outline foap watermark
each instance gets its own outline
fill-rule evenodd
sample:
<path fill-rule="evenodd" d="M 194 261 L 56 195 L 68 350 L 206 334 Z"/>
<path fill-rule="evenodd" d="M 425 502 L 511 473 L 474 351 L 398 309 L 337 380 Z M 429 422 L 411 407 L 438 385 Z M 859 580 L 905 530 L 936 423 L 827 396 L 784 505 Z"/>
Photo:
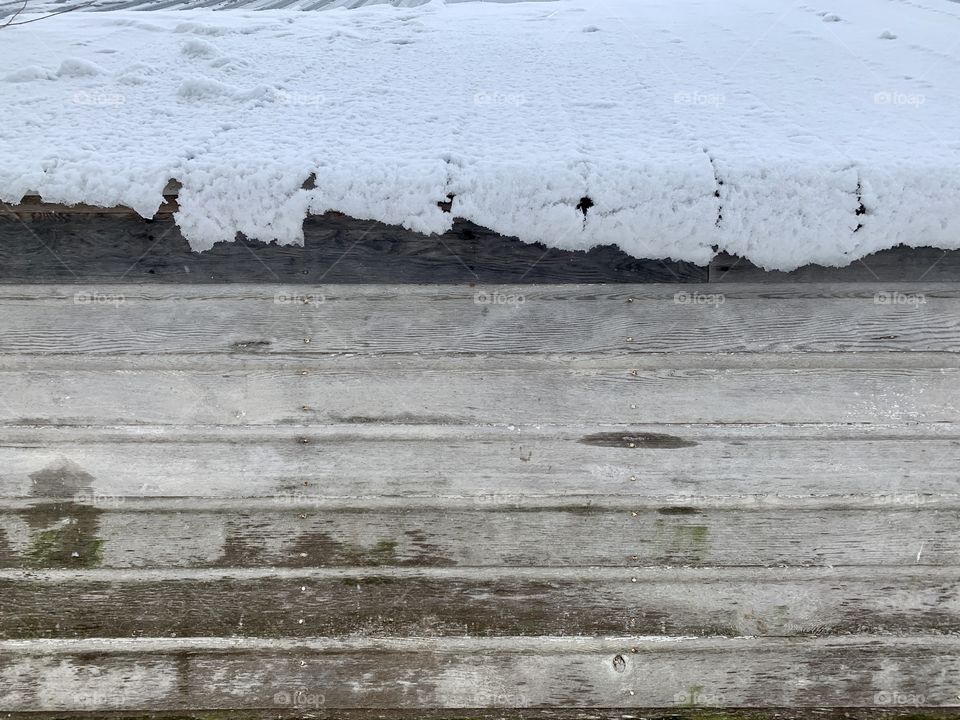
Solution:
<path fill-rule="evenodd" d="M 328 499 L 323 496 L 289 492 L 272 496 L 272 500 L 274 504 L 288 506 L 312 506 L 317 507 L 327 503 Z"/>
<path fill-rule="evenodd" d="M 91 691 L 72 693 L 72 698 L 74 703 L 84 709 L 89 710 L 98 710 L 106 707 L 121 708 L 127 705 L 126 697 L 123 693 Z"/>
<path fill-rule="evenodd" d="M 307 709 L 320 709 L 324 707 L 325 703 L 325 697 L 323 693 L 317 692 L 312 692 L 305 689 L 298 689 L 296 690 L 281 690 L 276 692 L 273 696 L 273 704 L 279 707 Z"/>
<path fill-rule="evenodd" d="M 326 296 L 321 293 L 303 293 L 288 291 L 280 291 L 274 294 L 274 303 L 282 305 L 317 305 L 326 303 Z"/>
<path fill-rule="evenodd" d="M 874 500 L 875 504 L 890 506 L 911 507 L 919 507 L 926 504 L 936 504 L 939 499 L 934 493 L 927 494 L 912 492 L 901 492 L 896 489 L 891 489 L 885 493 L 875 495 Z"/>
<path fill-rule="evenodd" d="M 704 692 L 703 688 L 699 686 L 689 688 L 686 692 L 678 692 L 672 697 L 675 704 L 688 707 L 699 706 L 718 706 L 726 704 L 726 698 L 723 693 L 715 692 Z"/>
<path fill-rule="evenodd" d="M 120 506 L 125 500 L 123 496 L 98 493 L 91 491 L 80 491 L 74 495 L 73 501 L 78 504 L 90 505 L 100 507 L 108 507 L 115 508 Z"/>
<path fill-rule="evenodd" d="M 518 306 L 523 305 L 526 301 L 524 294 L 514 293 L 505 293 L 498 290 L 490 291 L 479 290 L 473 295 L 474 304 L 481 305 L 503 305 Z"/>
<path fill-rule="evenodd" d="M 95 690 L 83 690 L 74 692 L 66 688 L 42 688 L 38 690 L 36 699 L 40 706 L 56 706 L 66 704 L 71 704 L 84 711 L 108 709 L 106 708 L 121 709 L 128 705 L 126 695 L 122 692 L 107 692 Z"/>
<path fill-rule="evenodd" d="M 506 691 L 481 691 L 475 697 L 475 703 L 477 707 L 502 707 L 507 708 L 520 707 L 524 707 L 528 704 L 526 696 L 519 694 Z"/>
<path fill-rule="evenodd" d="M 527 98 L 525 94 L 511 93 L 505 93 L 486 91 L 474 94 L 473 99 L 473 104 L 477 106 L 509 106 L 518 107 L 526 104 Z"/>
<path fill-rule="evenodd" d="M 893 91 L 882 91 L 874 94 L 873 99 L 874 104 L 879 105 L 907 106 L 917 108 L 924 104 L 927 101 L 925 95 L 917 93 L 909 93 Z"/>
<path fill-rule="evenodd" d="M 679 292 L 674 294 L 674 304 L 683 305 L 708 306 L 712 306 L 716 307 L 725 303 L 725 295 L 720 293 L 711 293 L 687 292 Z"/>
<path fill-rule="evenodd" d="M 119 93 L 101 93 L 81 91 L 74 94 L 71 99 L 74 104 L 79 105 L 95 107 L 116 107 L 125 104 L 126 100 L 126 96 Z"/>
<path fill-rule="evenodd" d="M 674 103 L 680 105 L 706 106 L 717 107 L 725 103 L 725 96 L 720 93 L 712 93 L 693 91 L 691 92 L 676 92 L 673 97 Z"/>
<path fill-rule="evenodd" d="M 125 295 L 115 293 L 108 293 L 90 290 L 81 290 L 74 293 L 73 301 L 75 305 L 106 306 L 118 307 L 126 301 Z"/>
<path fill-rule="evenodd" d="M 914 307 L 926 304 L 926 298 L 924 294 L 920 293 L 905 293 L 893 291 L 879 291 L 874 294 L 874 304 L 881 305 L 909 306 Z"/>
<path fill-rule="evenodd" d="M 474 496 L 475 503 L 479 505 L 492 506 L 508 506 L 506 505 L 518 506 L 523 496 L 514 494 L 507 494 L 492 493 Z"/>
<path fill-rule="evenodd" d="M 317 107 L 326 103 L 326 99 L 324 95 L 320 94 L 304 93 L 294 93 L 283 91 L 277 91 L 276 98 L 279 103 L 292 106 L 310 106 Z"/>
<path fill-rule="evenodd" d="M 874 694 L 873 700 L 875 705 L 890 706 L 901 706 L 918 707 L 923 705 L 927 702 L 925 695 L 917 693 L 910 693 L 897 691 L 881 690 Z"/>

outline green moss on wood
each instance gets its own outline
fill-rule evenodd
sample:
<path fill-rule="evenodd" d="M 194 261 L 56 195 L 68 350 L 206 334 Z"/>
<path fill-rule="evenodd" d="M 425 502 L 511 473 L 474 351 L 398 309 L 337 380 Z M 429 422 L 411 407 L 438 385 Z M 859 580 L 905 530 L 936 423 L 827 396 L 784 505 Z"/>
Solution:
<path fill-rule="evenodd" d="M 103 541 L 99 536 L 99 516 L 103 511 L 94 507 L 71 502 L 59 503 L 43 503 L 19 513 L 31 529 L 31 538 L 29 546 L 22 555 L 22 562 L 25 567 L 41 569 L 68 568 L 96 568 L 102 563 Z"/>

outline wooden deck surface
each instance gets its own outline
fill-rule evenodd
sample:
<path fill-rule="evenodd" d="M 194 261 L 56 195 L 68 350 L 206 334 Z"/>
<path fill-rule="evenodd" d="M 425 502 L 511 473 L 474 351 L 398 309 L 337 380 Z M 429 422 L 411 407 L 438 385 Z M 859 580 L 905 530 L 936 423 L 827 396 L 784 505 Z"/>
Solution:
<path fill-rule="evenodd" d="M 21 716 L 221 717 L 474 718 L 795 718 L 953 717 L 960 702 L 960 295 L 952 253 L 893 251 L 870 265 L 871 279 L 859 267 L 770 277 L 726 257 L 707 268 L 631 260 L 612 251 L 549 254 L 514 241 L 453 233 L 441 245 L 388 228 L 363 239 L 351 261 L 352 220 L 325 215 L 305 249 L 233 245 L 197 257 L 162 220 L 29 213 L 0 223 L 0 678 L 0 712 Z"/>

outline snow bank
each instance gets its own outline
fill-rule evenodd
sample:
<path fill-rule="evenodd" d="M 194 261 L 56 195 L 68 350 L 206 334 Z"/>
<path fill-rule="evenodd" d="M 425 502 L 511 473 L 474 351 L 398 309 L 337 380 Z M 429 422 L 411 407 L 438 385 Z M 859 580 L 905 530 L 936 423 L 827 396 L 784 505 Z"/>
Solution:
<path fill-rule="evenodd" d="M 330 12 L 211 10 L 76 12 L 1 31 L 0 199 L 14 204 L 31 190 L 54 202 L 131 206 L 146 217 L 156 212 L 169 179 L 183 183 L 177 222 L 196 250 L 243 234 L 287 244 L 301 242 L 304 215 L 334 210 L 430 233 L 445 231 L 456 215 L 526 241 L 575 250 L 613 243 L 632 255 L 707 262 L 719 249 L 740 254 L 767 268 L 788 269 L 812 262 L 837 266 L 898 243 L 960 248 L 960 44 L 960 5 L 947 1 L 812 0 L 810 5 L 779 0 L 563 0 L 553 3 L 446 3 L 436 0 L 417 7 L 376 6 Z M 452 214 L 443 213 L 436 203 L 453 195 Z"/>

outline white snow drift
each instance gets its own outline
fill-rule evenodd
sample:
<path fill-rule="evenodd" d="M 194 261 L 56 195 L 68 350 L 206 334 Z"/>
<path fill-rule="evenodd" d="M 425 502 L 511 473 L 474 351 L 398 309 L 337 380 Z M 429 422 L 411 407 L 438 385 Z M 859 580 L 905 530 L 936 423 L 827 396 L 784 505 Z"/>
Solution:
<path fill-rule="evenodd" d="M 53 202 L 128 205 L 147 217 L 156 212 L 168 179 L 182 182 L 177 222 L 196 250 L 244 235 L 284 243 L 299 242 L 305 214 L 335 210 L 434 234 L 461 217 L 526 241 L 575 250 L 611 243 L 634 255 L 706 262 L 718 249 L 740 254 L 767 268 L 789 269 L 810 262 L 838 265 L 898 243 L 960 248 L 960 4 L 946 0 L 648 0 L 560 0 L 554 3 L 446 3 L 436 0 L 415 8 L 378 6 L 325 12 L 195 10 L 75 12 L 0 31 L 0 199 L 13 204 L 32 191 Z M 437 206 L 453 195 L 452 214 Z"/>

